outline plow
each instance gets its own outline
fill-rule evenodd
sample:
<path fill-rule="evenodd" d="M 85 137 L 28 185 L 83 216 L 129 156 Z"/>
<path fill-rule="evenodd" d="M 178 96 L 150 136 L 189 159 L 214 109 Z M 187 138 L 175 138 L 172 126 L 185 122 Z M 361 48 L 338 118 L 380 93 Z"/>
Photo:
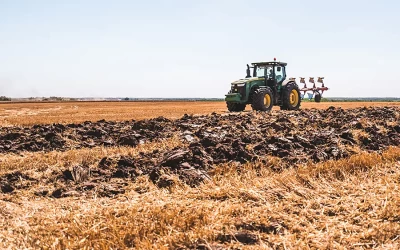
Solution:
<path fill-rule="evenodd" d="M 324 77 L 318 77 L 318 78 L 317 82 L 322 84 L 322 86 L 321 87 L 317 87 L 315 82 L 314 77 L 310 77 L 309 80 L 309 82 L 314 86 L 312 87 L 307 87 L 307 85 L 304 77 L 300 77 L 300 83 L 304 84 L 303 88 L 299 90 L 304 93 L 302 94 L 301 98 L 304 99 L 307 92 L 308 98 L 309 100 L 314 99 L 314 101 L 318 103 L 321 101 L 323 92 L 329 90 L 329 88 L 325 86 L 324 81 Z"/>
<path fill-rule="evenodd" d="M 260 111 L 270 111 L 273 106 L 279 106 L 281 110 L 299 110 L 301 102 L 307 95 L 308 99 L 314 99 L 316 103 L 321 101 L 323 93 L 328 90 L 324 83 L 324 77 L 318 77 L 317 83 L 322 84 L 319 88 L 315 82 L 314 77 L 310 77 L 309 81 L 312 87 L 307 87 L 304 77 L 300 77 L 300 83 L 304 84 L 303 88 L 299 88 L 295 78 L 288 78 L 286 72 L 287 63 L 277 61 L 274 57 L 274 61 L 266 62 L 258 62 L 247 65 L 246 78 L 231 82 L 231 89 L 225 97 L 227 107 L 230 112 L 240 112 L 244 110 L 246 105 L 250 104 L 253 110 Z"/>

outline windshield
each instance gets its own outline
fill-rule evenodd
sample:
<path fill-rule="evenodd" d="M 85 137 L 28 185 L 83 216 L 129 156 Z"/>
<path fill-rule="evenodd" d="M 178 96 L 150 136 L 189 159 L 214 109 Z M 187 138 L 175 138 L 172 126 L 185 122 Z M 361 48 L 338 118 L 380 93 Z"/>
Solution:
<path fill-rule="evenodd" d="M 267 67 L 263 66 L 265 67 L 257 67 L 256 71 L 256 75 L 254 76 L 259 77 L 263 77 L 268 76 L 266 77 L 271 78 L 272 76 L 273 68 L 271 67 Z"/>
<path fill-rule="evenodd" d="M 256 77 L 265 77 L 265 68 L 257 68 L 256 71 Z"/>

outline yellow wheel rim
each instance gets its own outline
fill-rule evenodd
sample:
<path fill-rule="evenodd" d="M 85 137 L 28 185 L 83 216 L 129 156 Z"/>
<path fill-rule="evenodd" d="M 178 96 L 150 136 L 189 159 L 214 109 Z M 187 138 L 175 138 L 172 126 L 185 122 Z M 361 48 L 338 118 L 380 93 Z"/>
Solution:
<path fill-rule="evenodd" d="M 289 97 L 290 101 L 289 99 L 290 102 L 290 105 L 293 107 L 297 106 L 299 102 L 299 96 L 297 90 L 293 89 L 290 94 L 290 99 Z"/>
<path fill-rule="evenodd" d="M 268 107 L 271 105 L 271 96 L 269 94 L 265 94 L 264 99 L 264 104 L 267 108 Z"/>

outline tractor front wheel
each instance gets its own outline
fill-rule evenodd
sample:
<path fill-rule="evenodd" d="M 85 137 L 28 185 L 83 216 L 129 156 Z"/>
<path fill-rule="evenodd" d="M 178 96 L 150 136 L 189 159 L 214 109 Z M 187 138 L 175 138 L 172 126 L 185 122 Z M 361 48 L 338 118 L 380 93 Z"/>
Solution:
<path fill-rule="evenodd" d="M 253 110 L 262 111 L 269 111 L 272 109 L 273 105 L 273 95 L 272 91 L 270 87 L 265 87 L 267 88 L 260 88 L 255 90 L 252 96 L 252 102 L 251 107 L 252 105 Z"/>
<path fill-rule="evenodd" d="M 301 98 L 300 91 L 296 83 L 292 82 L 290 82 L 285 86 L 283 88 L 282 104 L 281 109 L 284 110 L 298 110 L 300 106 L 301 102 Z"/>
<path fill-rule="evenodd" d="M 240 112 L 245 110 L 246 104 L 242 104 L 238 103 L 227 102 L 227 107 L 230 112 Z"/>

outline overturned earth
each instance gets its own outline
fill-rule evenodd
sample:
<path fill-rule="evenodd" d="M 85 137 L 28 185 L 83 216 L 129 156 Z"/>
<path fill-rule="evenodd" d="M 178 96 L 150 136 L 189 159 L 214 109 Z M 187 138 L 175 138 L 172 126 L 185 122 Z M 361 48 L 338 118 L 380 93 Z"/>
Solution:
<path fill-rule="evenodd" d="M 178 136 L 183 142 L 182 146 L 169 150 L 156 150 L 133 157 L 126 155 L 111 155 L 99 160 L 95 165 L 80 164 L 55 171 L 50 176 L 34 177 L 19 171 L 0 175 L 0 192 L 10 194 L 18 190 L 29 190 L 39 196 L 49 196 L 57 198 L 95 194 L 109 197 L 124 193 L 127 185 L 141 176 L 146 176 L 160 188 L 172 187 L 178 180 L 193 187 L 212 179 L 215 170 L 219 165 L 229 163 L 240 171 L 240 167 L 248 162 L 257 163 L 261 166 L 269 166 L 275 171 L 308 163 L 346 158 L 361 151 L 381 152 L 391 146 L 400 146 L 400 108 L 395 107 L 343 109 L 331 107 L 325 110 L 309 109 L 297 111 L 284 111 L 268 113 L 258 112 L 246 112 L 238 114 L 212 114 L 204 116 L 184 115 L 181 119 L 171 120 L 161 117 L 149 120 L 117 122 L 110 121 L 86 122 L 79 124 L 65 124 L 37 125 L 29 127 L 0 127 L 0 154 L 22 154 L 26 152 L 36 152 L 63 151 L 82 148 L 126 146 L 131 147 Z M 279 164 L 268 164 L 271 157 L 280 159 Z M 37 184 L 43 184 L 43 188 L 31 189 Z M 136 190 L 141 193 L 147 190 Z"/>

